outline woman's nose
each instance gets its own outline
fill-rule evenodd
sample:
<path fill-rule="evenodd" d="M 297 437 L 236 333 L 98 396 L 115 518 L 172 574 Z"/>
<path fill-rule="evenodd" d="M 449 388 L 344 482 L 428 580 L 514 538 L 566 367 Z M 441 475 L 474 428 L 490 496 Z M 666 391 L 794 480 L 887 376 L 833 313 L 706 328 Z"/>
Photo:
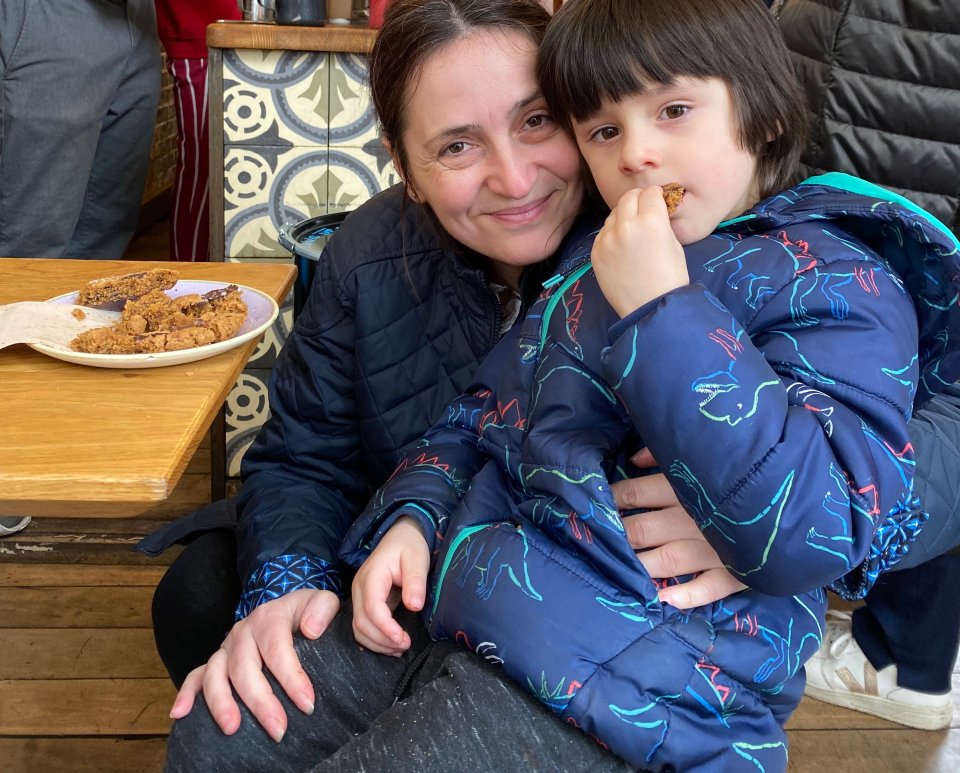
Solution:
<path fill-rule="evenodd" d="M 488 177 L 488 185 L 491 190 L 499 195 L 514 199 L 521 199 L 527 196 L 533 186 L 536 176 L 536 164 L 534 159 L 530 157 L 529 148 L 511 146 L 506 148 L 500 148 L 490 157 L 491 165 Z"/>
<path fill-rule="evenodd" d="M 648 135 L 634 135 L 625 137 L 621 145 L 620 160 L 619 166 L 622 174 L 629 175 L 659 167 L 663 161 L 663 155 L 659 146 Z"/>

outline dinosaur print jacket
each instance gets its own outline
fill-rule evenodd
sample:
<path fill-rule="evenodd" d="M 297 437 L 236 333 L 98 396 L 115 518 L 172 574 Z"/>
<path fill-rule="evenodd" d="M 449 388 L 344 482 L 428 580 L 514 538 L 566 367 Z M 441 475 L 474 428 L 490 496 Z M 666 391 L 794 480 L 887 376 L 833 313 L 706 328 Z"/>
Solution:
<path fill-rule="evenodd" d="M 348 533 L 340 557 L 357 566 L 400 515 L 417 518 L 434 552 L 425 618 L 434 638 L 454 638 L 503 669 L 564 719 L 595 737 L 633 765 L 652 770 L 785 769 L 786 740 L 782 727 L 803 694 L 803 664 L 820 645 L 827 584 L 849 597 L 858 597 L 905 552 L 923 524 L 911 492 L 912 457 L 906 424 L 913 406 L 959 376 L 956 348 L 958 244 L 946 228 L 899 196 L 849 176 L 833 174 L 811 179 L 762 203 L 685 250 L 691 282 L 620 319 L 606 303 L 590 269 L 589 252 L 595 230 L 577 242 L 526 317 L 482 364 L 474 387 L 448 407 L 448 413 L 407 455 Z M 626 459 L 641 446 L 649 446 L 683 504 L 726 563 L 751 589 L 697 610 L 681 611 L 659 602 L 657 588 L 631 550 L 608 483 L 636 472 Z"/>

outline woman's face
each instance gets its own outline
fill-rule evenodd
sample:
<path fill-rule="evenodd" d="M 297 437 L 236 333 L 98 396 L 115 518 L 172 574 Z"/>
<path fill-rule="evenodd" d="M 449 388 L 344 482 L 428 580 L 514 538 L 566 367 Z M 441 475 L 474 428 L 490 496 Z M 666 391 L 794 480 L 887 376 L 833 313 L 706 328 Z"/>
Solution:
<path fill-rule="evenodd" d="M 464 245 L 498 262 L 500 277 L 515 286 L 522 268 L 551 255 L 567 232 L 582 200 L 579 155 L 575 144 L 551 117 L 533 74 L 537 49 L 533 42 L 516 32 L 477 31 L 448 45 L 427 59 L 410 95 L 403 139 L 408 157 L 409 186 L 418 200 L 429 205 L 450 235 Z"/>

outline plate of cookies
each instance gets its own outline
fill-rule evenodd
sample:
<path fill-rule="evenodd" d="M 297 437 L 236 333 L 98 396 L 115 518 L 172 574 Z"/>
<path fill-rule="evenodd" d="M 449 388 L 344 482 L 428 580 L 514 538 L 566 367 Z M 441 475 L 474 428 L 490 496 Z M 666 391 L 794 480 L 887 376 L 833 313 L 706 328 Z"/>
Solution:
<path fill-rule="evenodd" d="M 194 362 L 233 349 L 261 335 L 278 316 L 279 308 L 273 298 L 253 288 L 216 281 L 180 279 L 178 272 L 168 269 L 155 269 L 94 280 L 75 291 L 49 299 L 44 303 L 70 305 L 78 322 L 76 335 L 66 330 L 62 344 L 28 343 L 35 350 L 67 362 L 104 368 L 150 368 Z M 86 309 L 115 312 L 117 316 L 110 324 L 97 327 L 81 325 Z"/>

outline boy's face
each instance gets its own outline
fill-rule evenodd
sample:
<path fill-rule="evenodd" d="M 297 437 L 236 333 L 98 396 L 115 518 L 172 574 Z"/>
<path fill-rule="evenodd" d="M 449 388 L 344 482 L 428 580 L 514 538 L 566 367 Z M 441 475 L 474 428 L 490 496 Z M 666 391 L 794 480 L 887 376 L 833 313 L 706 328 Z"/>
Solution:
<path fill-rule="evenodd" d="M 656 85 L 643 93 L 627 97 L 618 102 L 606 101 L 596 115 L 582 122 L 573 122 L 577 142 L 605 201 L 612 209 L 626 190 L 675 182 L 686 188 L 684 198 L 670 220 L 674 233 L 683 246 L 707 237 L 720 222 L 740 214 L 757 202 L 756 158 L 739 145 L 733 102 L 728 88 L 722 80 L 714 78 L 702 80 L 679 76 L 673 85 Z"/>

